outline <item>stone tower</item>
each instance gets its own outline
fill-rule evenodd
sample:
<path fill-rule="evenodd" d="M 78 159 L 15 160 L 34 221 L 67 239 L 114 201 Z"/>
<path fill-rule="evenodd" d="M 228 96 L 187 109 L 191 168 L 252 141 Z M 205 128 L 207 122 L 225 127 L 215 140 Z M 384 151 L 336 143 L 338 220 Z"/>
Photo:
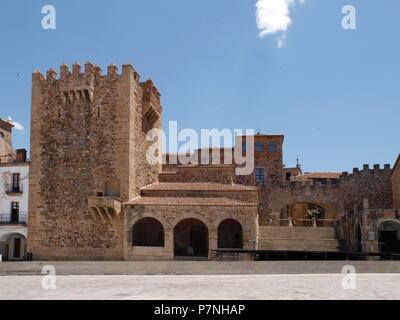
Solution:
<path fill-rule="evenodd" d="M 65 64 L 61 66 L 59 79 L 55 70 L 50 68 L 45 78 L 38 70 L 33 73 L 32 80 L 31 157 L 29 200 L 28 249 L 34 260 L 54 259 L 73 260 L 119 260 L 123 258 L 123 239 L 124 213 L 121 209 L 121 204 L 137 196 L 141 187 L 152 183 L 157 179 L 159 165 L 151 166 L 146 160 L 146 148 L 154 142 L 147 142 L 146 135 L 151 128 L 161 128 L 162 109 L 160 105 L 160 95 L 151 80 L 140 84 L 138 73 L 129 65 L 123 65 L 121 75 L 115 65 L 110 65 L 105 76 L 99 67 L 87 62 L 82 73 L 80 63 L 74 63 L 71 73 Z"/>

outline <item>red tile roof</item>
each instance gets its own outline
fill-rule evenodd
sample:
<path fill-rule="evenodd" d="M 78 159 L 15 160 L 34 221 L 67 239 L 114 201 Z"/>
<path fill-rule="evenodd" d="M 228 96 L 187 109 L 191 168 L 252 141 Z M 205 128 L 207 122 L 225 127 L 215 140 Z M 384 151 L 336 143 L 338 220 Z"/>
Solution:
<path fill-rule="evenodd" d="M 157 182 L 141 189 L 144 191 L 258 191 L 258 187 L 236 184 L 228 184 L 208 182 Z"/>
<path fill-rule="evenodd" d="M 256 207 L 259 205 L 256 203 L 243 201 L 225 198 L 207 198 L 185 197 L 140 197 L 132 200 L 124 204 L 133 205 L 143 205 L 166 206 L 225 206 L 248 207 Z"/>

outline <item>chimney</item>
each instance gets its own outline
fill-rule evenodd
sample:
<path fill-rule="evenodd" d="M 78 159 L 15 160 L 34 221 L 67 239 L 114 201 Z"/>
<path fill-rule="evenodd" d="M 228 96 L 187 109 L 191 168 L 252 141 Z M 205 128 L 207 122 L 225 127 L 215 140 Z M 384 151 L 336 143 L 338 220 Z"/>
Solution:
<path fill-rule="evenodd" d="M 14 160 L 18 163 L 22 163 L 27 161 L 27 151 L 24 149 L 17 149 L 16 152 L 16 160 Z"/>

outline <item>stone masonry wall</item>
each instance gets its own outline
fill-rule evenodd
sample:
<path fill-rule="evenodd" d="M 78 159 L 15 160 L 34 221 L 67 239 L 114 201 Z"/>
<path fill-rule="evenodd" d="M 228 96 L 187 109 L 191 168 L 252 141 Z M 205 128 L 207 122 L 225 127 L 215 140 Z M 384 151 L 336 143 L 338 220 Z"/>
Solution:
<path fill-rule="evenodd" d="M 393 207 L 397 209 L 400 208 L 400 155 L 397 161 L 397 164 L 394 169 L 391 177 L 393 193 Z"/>
<path fill-rule="evenodd" d="M 366 197 L 369 201 L 369 205 L 371 209 L 381 209 L 392 208 L 393 203 L 392 198 L 392 187 L 390 178 L 392 170 L 390 169 L 390 165 L 385 165 L 383 169 L 378 166 L 380 165 L 374 165 L 373 169 L 370 169 L 368 165 L 364 165 L 363 170 L 353 169 L 353 174 L 343 173 L 339 180 L 340 184 L 340 189 L 343 196 L 344 208 L 344 213 L 351 211 L 354 207 L 362 203 Z"/>
<path fill-rule="evenodd" d="M 66 65 L 61 66 L 60 78 L 56 79 L 56 72 L 52 69 L 48 71 L 46 79 L 38 72 L 33 73 L 32 92 L 31 153 L 29 221 L 28 228 L 28 251 L 33 253 L 33 259 L 109 259 L 123 259 L 123 215 L 109 221 L 94 220 L 89 213 L 87 203 L 88 197 L 106 193 L 106 182 L 117 181 L 120 201 L 126 201 L 138 195 L 138 190 L 145 184 L 156 180 L 157 169 L 146 170 L 148 165 L 143 163 L 145 145 L 141 131 L 141 109 L 143 92 L 138 75 L 130 65 L 123 66 L 122 74 L 118 74 L 117 66 L 110 65 L 105 76 L 99 68 L 87 62 L 84 73 L 81 73 L 79 64 L 75 64 L 71 73 Z M 141 171 L 151 172 L 145 175 Z"/>

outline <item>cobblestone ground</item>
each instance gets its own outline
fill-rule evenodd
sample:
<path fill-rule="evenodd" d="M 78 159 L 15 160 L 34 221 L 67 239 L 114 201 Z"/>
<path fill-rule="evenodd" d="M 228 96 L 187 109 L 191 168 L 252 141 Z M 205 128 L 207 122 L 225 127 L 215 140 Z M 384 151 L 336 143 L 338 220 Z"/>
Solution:
<path fill-rule="evenodd" d="M 136 299 L 145 300 L 158 299 L 162 300 L 215 299 L 263 299 L 368 299 L 400 299 L 400 274 L 365 274 L 357 275 L 355 279 L 356 289 L 342 289 L 343 275 L 331 274 L 329 275 L 280 275 L 212 276 L 177 276 L 173 275 L 159 276 L 125 276 L 121 275 L 105 276 L 57 276 L 55 290 L 44 290 L 42 286 L 43 278 L 39 276 L 8 276 L 0 277 L 0 299 Z"/>

